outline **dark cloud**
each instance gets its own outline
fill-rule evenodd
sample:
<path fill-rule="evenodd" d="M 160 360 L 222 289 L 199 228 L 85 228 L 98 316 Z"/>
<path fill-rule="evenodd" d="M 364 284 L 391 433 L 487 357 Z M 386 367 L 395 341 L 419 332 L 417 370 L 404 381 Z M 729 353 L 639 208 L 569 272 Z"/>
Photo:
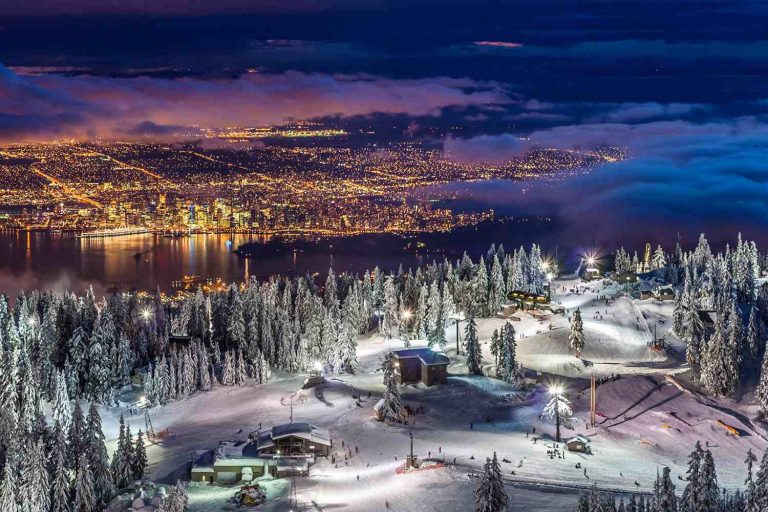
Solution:
<path fill-rule="evenodd" d="M 464 162 L 502 162 L 507 161 L 518 155 L 525 150 L 526 144 L 517 136 L 510 134 L 503 134 L 499 135 L 482 135 L 466 139 L 449 136 L 444 140 L 443 149 L 448 156 L 457 161 Z"/>
<path fill-rule="evenodd" d="M 655 122 L 638 125 L 611 123 L 559 127 L 530 134 L 525 144 L 569 149 L 588 148 L 598 143 L 628 146 L 632 156 L 627 161 L 605 165 L 585 175 L 559 181 L 477 184 L 473 191 L 475 200 L 501 214 L 550 216 L 557 219 L 562 232 L 558 234 L 560 243 L 579 243 L 573 237 L 582 237 L 611 249 L 617 241 L 636 244 L 643 240 L 656 240 L 669 243 L 679 231 L 690 239 L 704 230 L 720 241 L 729 240 L 738 230 L 765 242 L 768 225 L 768 167 L 764 164 L 768 149 L 768 124 L 746 117 L 723 122 L 697 124 L 680 121 Z M 517 143 L 510 143 L 510 153 L 521 151 Z M 472 148 L 493 146 L 486 140 Z M 513 140 L 502 136 L 496 142 Z M 474 144 L 472 138 L 464 144 Z"/>
<path fill-rule="evenodd" d="M 443 108 L 504 103 L 510 101 L 503 89 L 495 83 L 453 78 L 434 78 L 399 80 L 366 75 L 333 75 L 314 73 L 287 72 L 278 74 L 248 73 L 233 79 L 204 80 L 187 78 L 165 79 L 144 77 L 126 78 L 48 75 L 20 76 L 0 65 L 0 132 L 5 140 L 45 139 L 54 137 L 83 138 L 169 134 L 187 128 L 195 133 L 199 127 L 251 126 L 271 124 L 293 120 L 338 116 L 361 116 L 379 113 L 418 116 L 439 116 Z"/>

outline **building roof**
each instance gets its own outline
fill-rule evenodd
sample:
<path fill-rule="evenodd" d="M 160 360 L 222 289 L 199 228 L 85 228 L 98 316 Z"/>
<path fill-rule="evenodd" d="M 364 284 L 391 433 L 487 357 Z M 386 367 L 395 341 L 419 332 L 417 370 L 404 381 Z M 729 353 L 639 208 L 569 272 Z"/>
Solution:
<path fill-rule="evenodd" d="M 274 446 L 274 441 L 291 436 L 301 438 L 314 443 L 326 446 L 331 446 L 330 434 L 327 429 L 322 429 L 305 421 L 296 421 L 293 422 L 274 426 L 270 428 L 265 428 L 251 433 L 250 437 L 255 440 L 259 451 Z"/>
<path fill-rule="evenodd" d="M 424 347 L 426 348 L 414 348 L 395 350 L 392 351 L 393 356 L 399 359 L 417 358 L 420 359 L 423 364 L 428 366 L 433 365 L 446 365 L 450 363 L 450 358 L 443 353 L 432 349 L 432 348 Z"/>
<path fill-rule="evenodd" d="M 566 444 L 568 444 L 576 442 L 585 444 L 589 444 L 590 440 L 582 435 L 578 435 L 568 440 L 567 439 Z"/>

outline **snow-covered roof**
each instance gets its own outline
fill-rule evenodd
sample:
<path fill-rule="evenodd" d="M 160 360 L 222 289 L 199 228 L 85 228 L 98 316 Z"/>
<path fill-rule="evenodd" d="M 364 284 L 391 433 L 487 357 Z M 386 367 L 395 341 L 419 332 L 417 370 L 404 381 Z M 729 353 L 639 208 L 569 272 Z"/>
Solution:
<path fill-rule="evenodd" d="M 584 444 L 588 444 L 590 441 L 589 439 L 581 435 L 578 435 L 568 440 L 567 439 L 566 444 L 569 444 L 575 442 L 579 442 Z"/>
<path fill-rule="evenodd" d="M 323 429 L 304 421 L 297 421 L 259 430 L 251 434 L 251 437 L 255 439 L 259 450 L 262 450 L 274 446 L 274 441 L 291 436 L 301 438 L 314 443 L 326 446 L 331 446 L 330 435 L 328 429 Z"/>
<path fill-rule="evenodd" d="M 415 358 L 419 358 L 424 365 L 441 365 L 450 363 L 449 357 L 442 353 L 431 348 L 411 348 L 407 349 L 394 350 L 392 353 L 397 359 Z"/>

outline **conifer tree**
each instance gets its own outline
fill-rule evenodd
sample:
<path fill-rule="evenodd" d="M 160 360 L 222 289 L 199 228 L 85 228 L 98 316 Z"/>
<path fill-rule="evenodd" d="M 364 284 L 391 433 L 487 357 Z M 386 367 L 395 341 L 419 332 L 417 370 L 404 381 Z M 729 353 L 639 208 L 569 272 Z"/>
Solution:
<path fill-rule="evenodd" d="M 4 468 L 2 481 L 0 484 L 0 510 L 14 512 L 19 511 L 16 490 L 16 472 L 12 461 L 7 461 Z"/>
<path fill-rule="evenodd" d="M 761 460 L 760 466 L 757 472 L 755 480 L 754 491 L 752 499 L 753 508 L 749 511 L 764 512 L 768 511 L 768 450 L 766 450 Z"/>
<path fill-rule="evenodd" d="M 179 480 L 176 485 L 171 489 L 163 505 L 165 512 L 183 512 L 187 509 L 188 498 L 187 491 Z"/>
<path fill-rule="evenodd" d="M 31 511 L 47 511 L 50 506 L 49 483 L 48 472 L 44 450 L 43 441 L 38 439 L 38 441 L 29 443 L 26 447 L 24 457 L 22 461 L 21 478 L 21 483 L 19 491 L 19 499 L 24 509 Z"/>
<path fill-rule="evenodd" d="M 91 402 L 86 423 L 86 442 L 85 446 L 93 479 L 94 493 L 96 500 L 96 506 L 103 507 L 110 500 L 114 492 L 114 484 L 109 464 L 109 460 L 102 430 L 102 423 L 95 402 Z"/>
<path fill-rule="evenodd" d="M 756 397 L 761 409 L 764 414 L 768 413 L 768 350 L 766 350 L 763 357 L 760 373 L 759 381 L 756 390 Z"/>
<path fill-rule="evenodd" d="M 485 468 L 478 487 L 475 492 L 475 512 L 502 512 L 507 509 L 509 498 L 504 487 L 501 471 L 495 451 L 492 459 L 486 459 Z"/>
<path fill-rule="evenodd" d="M 395 375 L 394 356 L 390 354 L 385 357 L 382 367 L 383 369 L 383 375 L 385 390 L 383 397 L 383 413 L 384 417 L 393 420 L 398 420 L 402 415 L 403 409 L 403 405 L 400 394 Z"/>
<path fill-rule="evenodd" d="M 142 480 L 145 473 L 148 461 L 142 432 L 140 429 L 137 435 L 135 453 L 132 468 L 132 479 L 136 481 Z"/>
<path fill-rule="evenodd" d="M 63 430 L 59 423 L 54 423 L 54 440 L 52 461 L 53 467 L 51 485 L 51 512 L 71 512 L 70 504 L 71 486 L 67 466 L 66 442 Z"/>
<path fill-rule="evenodd" d="M 755 483 L 753 479 L 753 466 L 756 461 L 757 463 L 757 458 L 749 447 L 747 454 L 745 461 L 744 461 L 747 467 L 747 476 L 744 483 L 745 485 L 745 497 L 746 511 L 750 512 L 754 510 L 755 487 Z"/>
<path fill-rule="evenodd" d="M 583 323 L 580 310 L 578 308 L 573 314 L 571 322 L 569 340 L 572 349 L 575 353 L 577 357 L 580 357 L 585 344 L 585 338 L 583 330 Z"/>
<path fill-rule="evenodd" d="M 93 483 L 93 477 L 89 465 L 87 456 L 84 452 L 79 455 L 78 470 L 76 474 L 74 488 L 74 493 L 73 512 L 97 512 L 97 501 L 94 490 Z"/>
<path fill-rule="evenodd" d="M 465 330 L 465 345 L 467 356 L 467 365 L 469 373 L 476 375 L 483 375 L 482 365 L 483 361 L 481 349 L 477 334 L 477 326 L 473 315 L 470 314 Z"/>

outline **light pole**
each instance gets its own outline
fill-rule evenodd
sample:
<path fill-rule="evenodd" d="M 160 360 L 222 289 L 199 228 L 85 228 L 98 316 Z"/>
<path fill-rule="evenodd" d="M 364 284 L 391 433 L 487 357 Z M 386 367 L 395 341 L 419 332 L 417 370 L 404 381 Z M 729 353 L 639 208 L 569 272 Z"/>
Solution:
<path fill-rule="evenodd" d="M 410 347 L 410 320 L 412 316 L 412 312 L 406 308 L 401 315 L 402 323 L 405 327 L 405 339 L 403 340 L 406 347 Z"/>
<path fill-rule="evenodd" d="M 459 324 L 464 318 L 461 312 L 457 312 L 449 318 L 455 321 L 456 333 L 456 349 L 457 355 L 461 355 L 460 346 L 460 339 Z"/>

